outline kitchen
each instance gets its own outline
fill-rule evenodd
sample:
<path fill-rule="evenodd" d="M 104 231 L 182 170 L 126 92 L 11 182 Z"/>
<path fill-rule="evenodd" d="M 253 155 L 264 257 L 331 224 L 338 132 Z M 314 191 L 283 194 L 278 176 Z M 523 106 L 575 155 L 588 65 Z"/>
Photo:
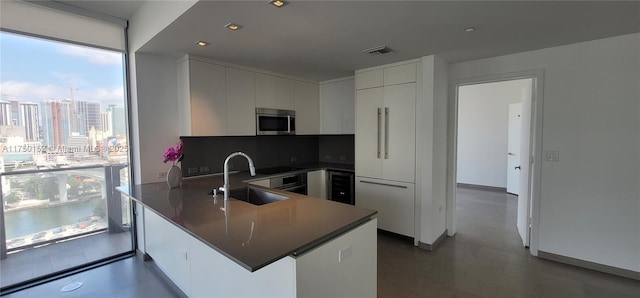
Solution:
<path fill-rule="evenodd" d="M 321 162 L 349 164 L 352 156 L 333 153 L 342 149 L 323 148 L 323 140 L 333 143 L 333 138 L 348 138 L 355 133 L 354 140 L 345 142 L 347 147 L 353 144 L 356 176 L 360 176 L 358 161 L 361 156 L 358 146 L 358 111 L 357 94 L 374 97 L 385 103 L 385 92 L 412 92 L 405 90 L 395 90 L 394 86 L 414 84 L 415 108 L 414 131 L 408 131 L 405 135 L 413 135 L 414 151 L 404 155 L 414 159 L 390 164 L 365 164 L 369 167 L 362 176 L 372 179 L 366 181 L 380 183 L 396 180 L 401 189 L 408 192 L 413 203 L 411 210 L 404 208 L 392 217 L 407 219 L 411 224 L 390 225 L 386 228 L 414 238 L 414 245 L 433 250 L 447 233 L 452 236 L 453 225 L 447 217 L 448 199 L 447 172 L 449 157 L 451 93 L 448 84 L 455 79 L 547 66 L 544 59 L 534 58 L 534 63 L 495 69 L 490 60 L 482 72 L 473 70 L 473 64 L 451 64 L 438 56 L 415 55 L 410 59 L 390 61 L 392 56 L 367 57 L 369 64 L 350 69 L 353 78 L 349 75 L 318 77 L 311 81 L 302 77 L 314 78 L 313 74 L 299 72 L 300 77 L 288 75 L 284 66 L 276 66 L 261 62 L 243 64 L 207 58 L 197 48 L 188 56 L 173 57 L 165 55 L 161 52 L 172 47 L 169 36 L 174 36 L 178 29 L 194 28 L 200 18 L 188 15 L 204 11 L 214 14 L 216 10 L 203 8 L 216 3 L 165 3 L 154 5 L 145 2 L 130 21 L 131 110 L 133 149 L 135 181 L 139 183 L 158 183 L 164 180 L 157 174 L 168 170 L 159 158 L 166 147 L 175 144 L 181 136 L 186 144 L 185 151 L 206 148 L 206 154 L 224 138 L 237 138 L 249 148 L 258 148 L 257 143 L 270 141 L 269 137 L 255 135 L 255 108 L 276 108 L 296 111 L 296 136 L 276 136 L 272 138 L 306 138 L 305 143 L 318 144 L 317 155 L 314 150 L 309 156 L 285 154 L 275 159 L 260 158 L 260 151 L 253 149 L 258 160 L 268 162 L 277 161 L 264 167 Z M 351 80 L 354 88 L 349 88 L 355 101 L 354 107 L 331 106 L 324 97 L 326 85 Z M 188 177 L 190 168 L 202 174 L 219 173 L 225 156 L 231 151 L 225 151 L 211 158 L 196 154 L 203 159 L 192 161 L 186 156 L 182 174 Z M 384 149 L 389 148 L 393 156 L 395 142 L 385 143 L 385 105 L 378 105 L 373 110 L 380 110 L 380 118 L 372 114 L 374 131 L 370 133 L 382 136 L 365 154 L 385 154 Z M 210 95 L 219 95 L 209 104 L 225 104 L 225 113 L 216 114 L 214 109 L 198 109 L 193 96 L 178 96 L 201 88 L 214 88 L 217 83 L 226 93 L 205 92 Z M 212 76 L 219 76 L 219 80 L 198 82 L 191 79 L 190 67 L 185 67 L 191 62 L 207 64 Z M 240 38 L 229 34 L 242 33 L 252 27 L 238 14 L 238 20 L 230 20 L 245 26 L 235 33 L 223 27 L 218 31 L 229 44 Z M 253 107 L 229 105 L 229 90 L 246 91 L 236 97 L 256 101 Z M 262 39 L 254 38 L 256 45 L 243 45 L 248 48 L 265 46 L 265 60 L 287 54 L 270 52 Z M 608 263 L 586 252 L 579 258 L 621 267 L 620 262 Z M 220 51 L 241 52 L 241 48 L 216 44 L 214 39 L 209 47 L 220 47 Z M 249 9 L 262 10 L 238 4 L 238 7 L 229 6 L 225 13 L 232 15 L 234 10 Z M 413 176 L 408 176 L 402 171 L 409 171 L 406 166 L 394 168 L 395 164 L 413 166 Z M 566 252 L 568 246 L 556 247 L 547 243 L 547 248 L 554 248 L 556 252 Z M 635 45 L 633 36 L 622 40 L 623 44 Z M 229 16 L 215 15 L 208 18 L 227 21 Z M 253 75 L 253 87 L 247 87 L 247 81 L 242 79 Z M 243 117 L 229 117 L 229 108 Z M 244 170 L 245 164 L 238 162 L 236 166 Z M 281 9 L 296 9 L 294 4 Z M 397 129 L 398 125 L 390 125 L 389 130 Z M 551 96 L 565 93 L 556 90 Z M 384 215 L 379 213 L 378 218 L 382 223 Z M 329 81 L 335 78 L 346 78 L 335 82 Z M 251 19 L 259 21 L 260 17 L 253 15 Z M 199 142 L 194 146 L 188 143 L 192 141 Z M 229 84 L 239 84 L 230 89 Z M 368 46 L 386 43 L 382 41 Z M 628 251 L 623 251 L 622 255 L 629 255 Z M 308 32 L 321 34 L 312 29 Z"/>

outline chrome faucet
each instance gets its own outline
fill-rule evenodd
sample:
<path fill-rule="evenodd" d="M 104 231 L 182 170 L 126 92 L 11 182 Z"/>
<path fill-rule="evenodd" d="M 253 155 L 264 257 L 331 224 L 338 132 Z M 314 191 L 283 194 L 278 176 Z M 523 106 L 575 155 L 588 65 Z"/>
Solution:
<path fill-rule="evenodd" d="M 228 201 L 229 197 L 229 169 L 228 164 L 230 159 L 234 157 L 239 155 L 244 157 L 248 160 L 249 164 L 249 167 L 251 176 L 256 176 L 254 164 L 251 158 L 246 154 L 242 152 L 234 152 L 229 155 L 225 160 L 224 165 L 224 184 L 223 186 L 219 188 L 219 190 L 224 192 L 224 202 Z"/>

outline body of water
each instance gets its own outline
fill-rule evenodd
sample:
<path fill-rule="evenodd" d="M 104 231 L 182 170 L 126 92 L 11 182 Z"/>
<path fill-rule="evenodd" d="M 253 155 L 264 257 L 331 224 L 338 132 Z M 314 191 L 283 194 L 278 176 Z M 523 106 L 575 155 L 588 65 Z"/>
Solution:
<path fill-rule="evenodd" d="M 94 208 L 99 204 L 106 204 L 105 199 L 97 198 L 80 202 L 75 202 L 57 206 L 46 208 L 37 207 L 8 212 L 5 213 L 6 239 L 11 239 L 71 224 L 78 223 L 80 219 L 93 215 Z"/>

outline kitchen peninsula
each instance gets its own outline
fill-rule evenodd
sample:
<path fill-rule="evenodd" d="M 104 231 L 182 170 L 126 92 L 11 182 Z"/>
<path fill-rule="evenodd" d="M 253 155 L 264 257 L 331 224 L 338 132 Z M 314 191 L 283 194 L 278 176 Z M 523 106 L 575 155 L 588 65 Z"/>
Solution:
<path fill-rule="evenodd" d="M 193 297 L 229 296 L 292 297 L 309 296 L 376 297 L 377 252 L 375 211 L 312 197 L 255 186 L 253 187 L 289 197 L 289 199 L 258 206 L 232 198 L 225 206 L 222 196 L 214 198 L 206 193 L 223 184 L 220 176 L 183 181 L 181 188 L 169 189 L 165 183 L 145 184 L 119 190 L 144 208 L 136 211 L 137 222 L 143 221 L 141 250 L 152 258 L 161 270 L 187 295 Z M 246 172 L 231 174 L 231 190 L 246 187 L 253 180 L 267 177 L 250 177 Z"/>

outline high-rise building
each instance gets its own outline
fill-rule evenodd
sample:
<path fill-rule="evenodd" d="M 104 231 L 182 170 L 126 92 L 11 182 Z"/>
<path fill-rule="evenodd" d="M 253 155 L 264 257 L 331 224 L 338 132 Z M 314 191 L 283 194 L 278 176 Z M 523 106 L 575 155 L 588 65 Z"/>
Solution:
<path fill-rule="evenodd" d="M 87 115 L 88 117 L 87 102 L 85 101 L 75 101 L 76 132 L 80 135 L 87 136 L 90 128 L 88 122 Z"/>
<path fill-rule="evenodd" d="M 125 111 L 123 106 L 110 105 L 108 109 L 111 113 L 111 122 L 112 134 L 115 136 L 121 136 L 126 137 L 127 133 L 126 128 L 126 124 Z"/>
<path fill-rule="evenodd" d="M 19 125 L 23 126 L 25 130 L 25 141 L 30 142 L 36 142 L 41 140 L 40 131 L 40 122 L 39 109 L 38 104 L 34 103 L 27 102 L 19 103 Z"/>
<path fill-rule="evenodd" d="M 75 115 L 76 127 L 74 132 L 76 132 L 80 135 L 87 136 L 89 131 L 92 127 L 97 130 L 101 130 L 100 107 L 100 103 L 90 102 L 79 100 L 75 100 Z"/>
<path fill-rule="evenodd" d="M 108 108 L 106 112 L 101 113 L 101 124 L 103 128 L 103 133 L 104 131 L 107 136 L 113 136 L 112 115 L 112 111 L 111 113 L 110 108 Z"/>
<path fill-rule="evenodd" d="M 66 101 L 45 100 L 41 103 L 42 133 L 43 145 L 48 146 L 62 146 L 66 144 L 71 132 L 72 121 L 72 114 L 70 101 Z"/>
<path fill-rule="evenodd" d="M 100 112 L 101 114 L 100 103 L 91 102 L 87 102 L 87 110 L 86 115 L 87 131 L 92 127 L 93 127 L 97 130 L 104 130 L 104 129 L 101 125 Z"/>
<path fill-rule="evenodd" d="M 5 126 L 9 125 L 13 125 L 12 121 L 11 120 L 11 106 L 10 102 L 4 101 L 0 101 L 0 125 Z"/>
<path fill-rule="evenodd" d="M 11 109 L 11 124 L 9 125 L 20 125 L 20 107 L 19 109 L 20 102 L 19 102 L 15 100 L 9 100 L 10 105 Z"/>
<path fill-rule="evenodd" d="M 12 124 L 10 125 L 21 125 L 20 122 L 20 102 L 16 100 L 10 100 L 9 102 L 11 105 L 11 120 Z"/>

